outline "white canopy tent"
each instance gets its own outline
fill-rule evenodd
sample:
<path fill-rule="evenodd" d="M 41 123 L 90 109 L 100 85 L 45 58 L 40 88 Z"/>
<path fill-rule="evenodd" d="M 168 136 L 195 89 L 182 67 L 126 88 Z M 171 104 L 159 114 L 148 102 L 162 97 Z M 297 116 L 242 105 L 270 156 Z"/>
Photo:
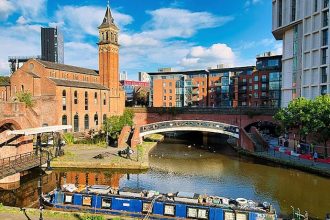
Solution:
<path fill-rule="evenodd" d="M 72 129 L 72 126 L 70 125 L 60 125 L 56 126 L 49 126 L 33 128 L 18 130 L 7 131 L 7 135 L 25 135 L 25 136 L 29 135 L 33 135 L 46 133 L 57 132 L 64 130 Z"/>

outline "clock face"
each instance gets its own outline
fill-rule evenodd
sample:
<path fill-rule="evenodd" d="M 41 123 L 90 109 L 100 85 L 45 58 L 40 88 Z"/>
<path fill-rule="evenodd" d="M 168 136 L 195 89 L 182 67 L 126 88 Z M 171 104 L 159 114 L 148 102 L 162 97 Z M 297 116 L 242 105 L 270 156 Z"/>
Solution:
<path fill-rule="evenodd" d="M 33 70 L 34 66 L 34 64 L 32 63 L 29 64 L 29 69 L 32 70 Z"/>

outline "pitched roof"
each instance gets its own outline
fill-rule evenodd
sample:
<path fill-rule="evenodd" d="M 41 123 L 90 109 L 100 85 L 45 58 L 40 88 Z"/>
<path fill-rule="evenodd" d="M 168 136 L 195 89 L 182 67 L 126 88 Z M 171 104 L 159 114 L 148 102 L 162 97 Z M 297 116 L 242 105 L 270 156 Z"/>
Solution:
<path fill-rule="evenodd" d="M 99 28 L 103 28 L 112 26 L 118 29 L 114 22 L 114 17 L 113 19 L 112 15 L 109 5 L 106 10 L 106 12 L 102 23 L 99 27 Z"/>
<path fill-rule="evenodd" d="M 39 78 L 41 77 L 36 74 L 32 72 L 23 70 L 24 72 L 30 75 L 34 78 Z"/>
<path fill-rule="evenodd" d="M 74 87 L 81 88 L 95 89 L 104 90 L 109 90 L 109 89 L 100 84 L 96 83 L 91 83 L 82 81 L 68 80 L 55 78 L 49 77 L 49 79 L 55 83 L 58 86 Z"/>
<path fill-rule="evenodd" d="M 91 75 L 99 75 L 97 70 L 94 70 L 80 67 L 68 65 L 57 63 L 41 60 L 37 59 L 39 60 L 35 60 L 45 66 L 46 68 L 59 70 L 71 72 L 86 74 Z"/>
<path fill-rule="evenodd" d="M 0 86 L 9 86 L 10 84 L 10 77 L 6 76 L 0 76 Z"/>

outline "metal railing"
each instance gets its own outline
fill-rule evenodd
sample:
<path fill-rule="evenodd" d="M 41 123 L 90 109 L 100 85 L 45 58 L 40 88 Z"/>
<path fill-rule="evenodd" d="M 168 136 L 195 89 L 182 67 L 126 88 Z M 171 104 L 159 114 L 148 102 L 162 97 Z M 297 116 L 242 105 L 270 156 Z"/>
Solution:
<path fill-rule="evenodd" d="M 168 121 L 156 123 L 154 123 L 143 126 L 140 127 L 140 133 L 162 129 L 173 128 L 191 127 L 198 128 L 204 128 L 222 131 L 231 132 L 229 133 L 239 134 L 239 128 L 236 126 L 231 125 L 222 123 L 209 121 L 195 120 L 176 120 L 172 121 Z"/>
<path fill-rule="evenodd" d="M 202 106 L 198 106 L 198 108 L 190 107 L 158 107 L 136 108 L 129 108 L 131 109 L 136 113 L 159 113 L 163 114 L 164 113 L 187 114 L 191 113 L 198 114 L 217 114 L 240 115 L 248 115 L 252 112 L 256 114 L 263 115 L 271 115 L 271 116 L 275 115 L 279 108 L 275 107 L 261 107 L 263 106 L 255 107 L 234 107 L 230 106 L 214 107 Z"/>
<path fill-rule="evenodd" d="M 5 178 L 3 177 L 9 176 L 18 172 L 37 166 L 39 166 L 40 160 L 40 154 L 35 154 L 35 152 L 30 152 L 22 154 L 21 154 L 9 157 L 3 158 L 0 159 L 0 179 Z M 41 157 L 43 163 L 50 159 L 50 155 L 48 151 L 43 151 Z"/>

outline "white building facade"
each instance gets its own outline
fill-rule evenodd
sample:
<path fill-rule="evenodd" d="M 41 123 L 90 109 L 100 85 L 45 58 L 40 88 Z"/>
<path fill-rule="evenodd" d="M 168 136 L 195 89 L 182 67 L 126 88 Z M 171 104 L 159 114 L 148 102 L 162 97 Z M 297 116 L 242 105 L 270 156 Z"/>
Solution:
<path fill-rule="evenodd" d="M 292 99 L 302 96 L 307 98 L 312 99 L 320 95 L 330 93 L 329 58 L 329 0 L 272 0 L 272 28 L 274 37 L 278 40 L 283 40 L 282 76 L 282 99 L 281 106 L 286 107 Z"/>

